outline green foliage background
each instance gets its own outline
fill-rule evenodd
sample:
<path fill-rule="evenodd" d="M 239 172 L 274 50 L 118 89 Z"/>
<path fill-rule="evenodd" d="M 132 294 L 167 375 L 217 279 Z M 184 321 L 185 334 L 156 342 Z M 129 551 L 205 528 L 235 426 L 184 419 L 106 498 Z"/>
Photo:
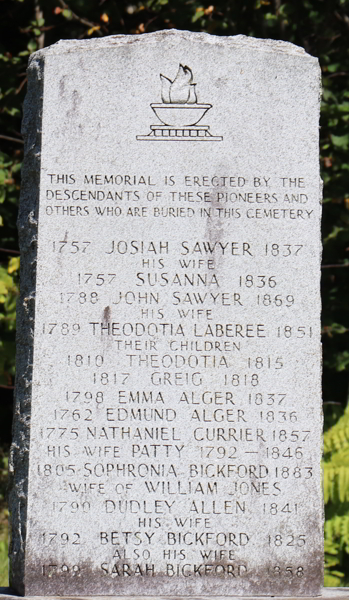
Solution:
<path fill-rule="evenodd" d="M 16 225 L 16 215 L 20 186 L 20 170 L 23 146 L 20 131 L 21 110 L 26 88 L 26 65 L 29 54 L 37 49 L 54 43 L 60 39 L 86 38 L 117 34 L 141 34 L 161 29 L 175 28 L 206 32 L 217 35 L 232 35 L 241 34 L 263 38 L 281 39 L 298 45 L 319 58 L 323 77 L 323 95 L 321 121 L 321 166 L 324 185 L 323 238 L 324 247 L 322 284 L 324 372 L 323 379 L 325 427 L 324 482 L 326 509 L 325 544 L 326 548 L 326 586 L 349 585 L 349 419 L 348 396 L 349 348 L 349 154 L 349 90 L 347 86 L 349 71 L 349 0 L 219 0 L 213 4 L 196 0 L 63 0 L 0 0 L 0 337 L 0 419 L 1 449 L 5 449 L 10 437 L 10 398 L 13 386 L 14 365 L 15 304 L 17 295 L 19 259 Z M 4 477 L 6 473 L 6 458 L 0 449 L 0 511 L 4 515 Z M 0 517 L 0 579 L 7 545 L 4 536 L 4 519 Z"/>

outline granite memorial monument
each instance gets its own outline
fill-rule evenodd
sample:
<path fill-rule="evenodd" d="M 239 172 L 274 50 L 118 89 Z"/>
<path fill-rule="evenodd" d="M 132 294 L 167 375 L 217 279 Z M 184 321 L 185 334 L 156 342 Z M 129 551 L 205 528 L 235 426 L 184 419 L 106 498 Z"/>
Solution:
<path fill-rule="evenodd" d="M 64 41 L 31 55 L 24 123 L 26 150 L 19 224 L 22 255 L 14 440 L 12 452 L 11 524 L 11 586 L 21 594 L 43 596 L 317 596 L 323 583 L 323 518 L 320 463 L 321 458 L 320 241 L 321 186 L 318 153 L 320 72 L 317 59 L 292 44 L 237 36 L 228 38 L 172 30 L 139 36 L 119 36 L 87 41 Z"/>

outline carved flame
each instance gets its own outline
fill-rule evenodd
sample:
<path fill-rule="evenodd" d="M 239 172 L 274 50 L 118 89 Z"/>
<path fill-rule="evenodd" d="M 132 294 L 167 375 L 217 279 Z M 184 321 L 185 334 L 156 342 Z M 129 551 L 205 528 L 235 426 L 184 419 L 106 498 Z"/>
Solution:
<path fill-rule="evenodd" d="M 196 84 L 192 83 L 193 79 L 192 70 L 187 66 L 180 65 L 176 77 L 173 81 L 161 74 L 160 76 L 162 85 L 161 95 L 163 103 L 188 104 L 193 104 L 197 103 L 197 97 L 195 88 Z"/>

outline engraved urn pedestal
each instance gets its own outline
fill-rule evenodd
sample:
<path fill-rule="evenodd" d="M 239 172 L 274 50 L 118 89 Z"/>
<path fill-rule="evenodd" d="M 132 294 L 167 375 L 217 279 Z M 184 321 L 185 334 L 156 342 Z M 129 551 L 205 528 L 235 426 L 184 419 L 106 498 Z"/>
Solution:
<path fill-rule="evenodd" d="M 161 141 L 220 141 L 224 138 L 221 136 L 214 136 L 210 133 L 208 125 L 197 125 L 212 106 L 211 104 L 185 104 L 164 103 L 160 104 L 151 104 L 152 109 L 162 124 L 150 125 L 151 132 L 147 135 L 137 136 L 137 140 L 150 141 L 150 140 Z"/>

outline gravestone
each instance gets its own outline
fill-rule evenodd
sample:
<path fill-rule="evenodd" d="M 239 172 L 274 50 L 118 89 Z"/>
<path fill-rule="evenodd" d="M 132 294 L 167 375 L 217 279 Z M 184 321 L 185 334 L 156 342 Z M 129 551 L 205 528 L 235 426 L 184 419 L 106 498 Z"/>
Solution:
<path fill-rule="evenodd" d="M 26 153 L 19 224 L 23 259 L 19 316 L 16 418 L 12 459 L 15 468 L 10 499 L 12 516 L 11 585 L 25 595 L 232 596 L 244 595 L 307 596 L 321 594 L 323 553 L 322 544 L 320 342 L 320 192 L 318 136 L 320 74 L 317 60 L 291 44 L 243 37 L 223 38 L 169 30 L 142 36 L 120 36 L 88 41 L 63 41 L 31 56 L 24 122 Z"/>

